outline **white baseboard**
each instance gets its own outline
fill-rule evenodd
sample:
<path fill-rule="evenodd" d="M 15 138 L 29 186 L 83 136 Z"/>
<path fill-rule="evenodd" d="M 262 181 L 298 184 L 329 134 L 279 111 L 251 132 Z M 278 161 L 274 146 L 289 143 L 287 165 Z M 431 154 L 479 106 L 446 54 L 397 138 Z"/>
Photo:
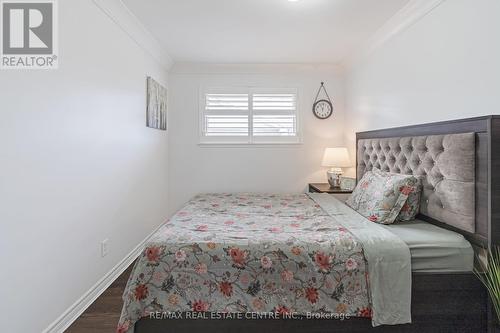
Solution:
<path fill-rule="evenodd" d="M 121 275 L 140 254 L 143 250 L 146 244 L 157 230 L 163 225 L 163 223 L 157 228 L 134 248 L 129 254 L 114 267 L 100 280 L 93 286 L 79 299 L 58 318 L 45 329 L 41 333 L 63 333 L 87 308 L 111 285 L 113 281 Z"/>

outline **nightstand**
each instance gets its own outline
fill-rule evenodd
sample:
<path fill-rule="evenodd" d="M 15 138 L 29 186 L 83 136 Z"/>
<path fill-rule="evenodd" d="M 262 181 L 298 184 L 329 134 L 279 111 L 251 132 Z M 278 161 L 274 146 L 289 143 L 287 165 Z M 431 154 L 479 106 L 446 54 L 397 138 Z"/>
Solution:
<path fill-rule="evenodd" d="M 339 188 L 331 188 L 329 183 L 309 183 L 309 192 L 314 193 L 326 193 L 331 194 L 338 199 L 344 202 L 345 202 L 352 192 L 352 190 L 347 190 Z"/>

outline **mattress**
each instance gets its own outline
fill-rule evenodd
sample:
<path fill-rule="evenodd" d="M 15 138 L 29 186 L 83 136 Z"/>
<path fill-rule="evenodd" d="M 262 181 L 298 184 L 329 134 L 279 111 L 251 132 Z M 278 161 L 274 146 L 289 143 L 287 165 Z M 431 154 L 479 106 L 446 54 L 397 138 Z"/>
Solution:
<path fill-rule="evenodd" d="M 469 272 L 473 270 L 474 253 L 471 244 L 460 234 L 417 219 L 412 221 L 404 222 L 400 222 L 390 225 L 385 225 L 384 227 L 402 239 L 409 247 L 411 254 L 411 263 L 413 272 L 445 273 L 456 272 Z"/>
<path fill-rule="evenodd" d="M 410 295 L 411 287 L 410 252 L 406 244 L 397 236 L 376 224 L 370 222 L 328 194 L 241 194 L 201 194 L 192 199 L 156 232 L 135 264 L 123 295 L 124 304 L 117 332 L 132 333 L 135 321 L 159 312 L 214 313 L 270 313 L 306 315 L 310 313 L 328 313 L 371 318 L 373 325 L 406 323 L 410 321 Z"/>
<path fill-rule="evenodd" d="M 321 207 L 304 194 L 288 195 L 258 194 L 201 194 L 192 199 L 156 232 L 135 265 L 123 296 L 124 304 L 117 332 L 132 333 L 134 322 L 157 311 L 163 312 L 260 313 L 287 313 L 296 312 L 301 314 L 323 312 L 370 317 L 372 312 L 368 297 L 367 270 L 362 244 L 340 224 L 335 222 Z"/>

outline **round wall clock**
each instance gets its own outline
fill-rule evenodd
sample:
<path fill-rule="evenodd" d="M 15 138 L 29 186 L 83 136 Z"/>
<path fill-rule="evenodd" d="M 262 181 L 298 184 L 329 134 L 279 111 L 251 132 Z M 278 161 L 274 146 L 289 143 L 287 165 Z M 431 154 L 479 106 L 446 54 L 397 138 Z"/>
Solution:
<path fill-rule="evenodd" d="M 333 105 L 327 92 L 325 87 L 324 86 L 324 82 L 321 82 L 321 86 L 318 90 L 313 107 L 313 113 L 317 118 L 322 119 L 326 119 L 330 117 L 332 115 L 333 111 Z M 318 99 L 321 90 L 323 90 L 325 95 L 326 95 L 326 99 Z"/>
<path fill-rule="evenodd" d="M 328 100 L 323 99 L 316 101 L 313 105 L 313 112 L 316 117 L 320 119 L 326 119 L 332 115 L 333 109 L 332 103 Z"/>

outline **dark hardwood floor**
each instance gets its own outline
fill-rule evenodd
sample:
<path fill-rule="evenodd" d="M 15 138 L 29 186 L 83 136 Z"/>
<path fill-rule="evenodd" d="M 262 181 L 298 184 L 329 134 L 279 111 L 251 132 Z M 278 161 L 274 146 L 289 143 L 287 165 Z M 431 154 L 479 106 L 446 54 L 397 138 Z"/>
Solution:
<path fill-rule="evenodd" d="M 65 332 L 68 333 L 114 333 L 121 313 L 123 303 L 121 298 L 134 263 L 132 263 L 106 290 Z"/>

